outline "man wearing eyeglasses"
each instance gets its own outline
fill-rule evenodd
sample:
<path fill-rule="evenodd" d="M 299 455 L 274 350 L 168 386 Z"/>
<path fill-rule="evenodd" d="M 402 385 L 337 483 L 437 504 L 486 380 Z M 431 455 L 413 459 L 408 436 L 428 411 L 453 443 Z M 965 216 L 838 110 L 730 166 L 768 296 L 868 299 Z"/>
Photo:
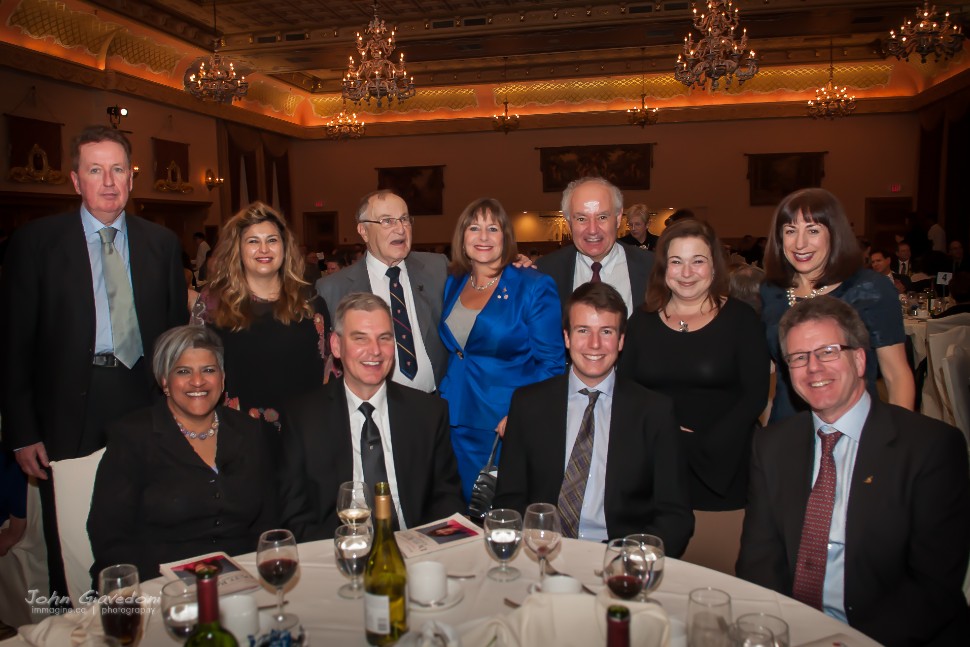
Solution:
<path fill-rule="evenodd" d="M 868 333 L 855 309 L 834 297 L 823 296 L 797 303 L 781 319 L 778 335 L 794 388 L 812 409 L 756 433 L 753 442 L 749 496 L 737 568 L 738 576 L 809 604 L 887 645 L 962 645 L 970 633 L 970 614 L 961 589 L 970 555 L 970 477 L 966 442 L 957 428 L 872 398 L 866 390 L 865 369 Z"/>
<path fill-rule="evenodd" d="M 335 315 L 334 309 L 344 295 L 354 292 L 369 292 L 379 296 L 391 306 L 397 350 L 397 359 L 392 377 L 395 382 L 427 392 L 434 392 L 446 369 L 448 357 L 437 331 L 441 315 L 444 286 L 447 275 L 447 257 L 441 254 L 412 252 L 412 219 L 404 200 L 390 191 L 380 190 L 364 196 L 357 210 L 357 230 L 368 249 L 362 260 L 334 274 L 319 279 L 316 284 L 317 291 L 330 306 L 331 322 Z"/>

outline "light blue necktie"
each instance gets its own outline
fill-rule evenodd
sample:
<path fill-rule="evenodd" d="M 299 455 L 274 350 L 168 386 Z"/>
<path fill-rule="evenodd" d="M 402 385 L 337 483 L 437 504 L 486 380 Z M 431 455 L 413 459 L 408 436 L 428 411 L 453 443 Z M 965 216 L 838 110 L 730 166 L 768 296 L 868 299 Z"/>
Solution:
<path fill-rule="evenodd" d="M 130 369 L 143 354 L 142 346 L 133 297 L 133 293 L 124 262 L 114 245 L 114 240 L 118 232 L 114 227 L 104 227 L 98 232 L 102 242 L 102 266 L 109 305 L 113 347 L 115 357 Z"/>

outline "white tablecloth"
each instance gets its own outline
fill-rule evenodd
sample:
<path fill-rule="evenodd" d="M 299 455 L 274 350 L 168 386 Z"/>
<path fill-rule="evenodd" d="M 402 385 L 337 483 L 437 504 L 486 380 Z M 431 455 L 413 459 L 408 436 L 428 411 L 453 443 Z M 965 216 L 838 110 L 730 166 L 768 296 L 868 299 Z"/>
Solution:
<path fill-rule="evenodd" d="M 926 331 L 926 320 L 914 317 L 907 316 L 903 318 L 905 334 L 911 338 L 914 357 L 914 366 L 918 366 L 921 361 L 925 359 L 927 354 Z"/>

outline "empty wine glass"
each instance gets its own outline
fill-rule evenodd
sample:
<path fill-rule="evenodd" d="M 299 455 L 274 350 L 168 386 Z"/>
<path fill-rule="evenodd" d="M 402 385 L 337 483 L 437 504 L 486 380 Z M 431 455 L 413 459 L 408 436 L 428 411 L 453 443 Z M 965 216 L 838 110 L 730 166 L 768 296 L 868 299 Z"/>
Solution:
<path fill-rule="evenodd" d="M 182 643 L 186 640 L 196 626 L 198 617 L 198 608 L 195 587 L 179 579 L 168 583 L 162 588 L 160 605 L 164 624 L 167 631 L 177 642 Z"/>
<path fill-rule="evenodd" d="M 604 555 L 602 576 L 604 582 L 616 597 L 626 600 L 631 600 L 637 597 L 643 589 L 645 580 L 647 576 L 646 561 L 638 541 L 628 538 L 615 538 L 608 542 Z"/>
<path fill-rule="evenodd" d="M 336 562 L 341 573 L 350 578 L 350 583 L 345 584 L 338 589 L 338 594 L 342 597 L 348 599 L 360 599 L 363 595 L 362 576 L 364 572 L 373 541 L 373 536 L 371 527 L 367 525 L 343 525 L 336 529 L 334 537 L 334 546 Z"/>
<path fill-rule="evenodd" d="M 561 541 L 561 529 L 559 513 L 555 505 L 547 503 L 534 503 L 527 507 L 523 522 L 523 534 L 526 544 L 537 556 L 539 563 L 540 571 L 539 575 L 540 583 L 544 579 L 546 560 L 549 554 L 554 551 Z"/>
<path fill-rule="evenodd" d="M 790 647 L 790 637 L 788 624 L 782 619 L 776 616 L 761 612 L 762 613 L 750 613 L 739 616 L 734 625 L 741 630 L 766 632 L 772 636 L 772 647 Z"/>
<path fill-rule="evenodd" d="M 368 485 L 362 481 L 346 481 L 339 486 L 336 507 L 338 516 L 344 524 L 355 526 L 366 523 L 370 517 L 371 507 L 369 503 L 370 495 Z"/>
<path fill-rule="evenodd" d="M 509 566 L 508 562 L 515 557 L 521 547 L 523 523 L 522 517 L 516 510 L 508 509 L 492 509 L 486 515 L 484 521 L 485 538 L 488 549 L 499 561 L 500 565 L 489 570 L 487 574 L 489 578 L 502 582 L 512 581 L 519 578 L 521 574 L 517 568 Z"/>
<path fill-rule="evenodd" d="M 101 569 L 98 579 L 100 595 L 103 599 L 101 606 L 101 622 L 105 635 L 116 639 L 122 646 L 136 645 L 140 639 L 142 615 L 141 611 L 139 574 L 136 566 L 129 564 L 118 564 Z"/>
<path fill-rule="evenodd" d="M 627 539 L 635 540 L 641 548 L 643 557 L 646 561 L 647 573 L 642 590 L 635 599 L 640 602 L 652 602 L 659 604 L 656 600 L 651 599 L 648 595 L 658 588 L 663 578 L 665 558 L 664 544 L 661 538 L 650 534 L 642 533 L 627 535 Z"/>
<path fill-rule="evenodd" d="M 263 532 L 259 539 L 257 551 L 257 562 L 259 575 L 270 585 L 277 589 L 277 610 L 273 616 L 274 624 L 273 629 L 284 630 L 292 628 L 298 623 L 298 618 L 293 614 L 283 613 L 284 595 L 284 588 L 296 572 L 299 561 L 296 540 L 290 531 L 283 529 L 276 529 Z"/>
<path fill-rule="evenodd" d="M 709 587 L 692 590 L 689 594 L 687 617 L 687 634 L 689 647 L 726 647 L 730 644 L 729 629 L 732 623 L 731 599 L 729 593 Z"/>

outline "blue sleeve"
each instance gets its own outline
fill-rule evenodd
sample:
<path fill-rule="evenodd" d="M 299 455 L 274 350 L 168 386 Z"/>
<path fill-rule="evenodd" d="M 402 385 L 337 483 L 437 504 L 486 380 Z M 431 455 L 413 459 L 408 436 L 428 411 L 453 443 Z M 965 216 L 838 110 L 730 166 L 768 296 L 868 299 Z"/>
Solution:
<path fill-rule="evenodd" d="M 537 274 L 532 288 L 531 305 L 526 311 L 531 351 L 537 366 L 537 381 L 563 373 L 565 369 L 565 357 L 564 340 L 562 332 L 562 315 L 561 304 L 556 285 L 551 277 Z"/>
<path fill-rule="evenodd" d="M 865 324 L 870 336 L 870 346 L 874 349 L 904 343 L 906 337 L 898 294 L 892 282 L 870 270 L 862 270 L 846 283 L 852 283 L 841 298 L 856 309 Z"/>

